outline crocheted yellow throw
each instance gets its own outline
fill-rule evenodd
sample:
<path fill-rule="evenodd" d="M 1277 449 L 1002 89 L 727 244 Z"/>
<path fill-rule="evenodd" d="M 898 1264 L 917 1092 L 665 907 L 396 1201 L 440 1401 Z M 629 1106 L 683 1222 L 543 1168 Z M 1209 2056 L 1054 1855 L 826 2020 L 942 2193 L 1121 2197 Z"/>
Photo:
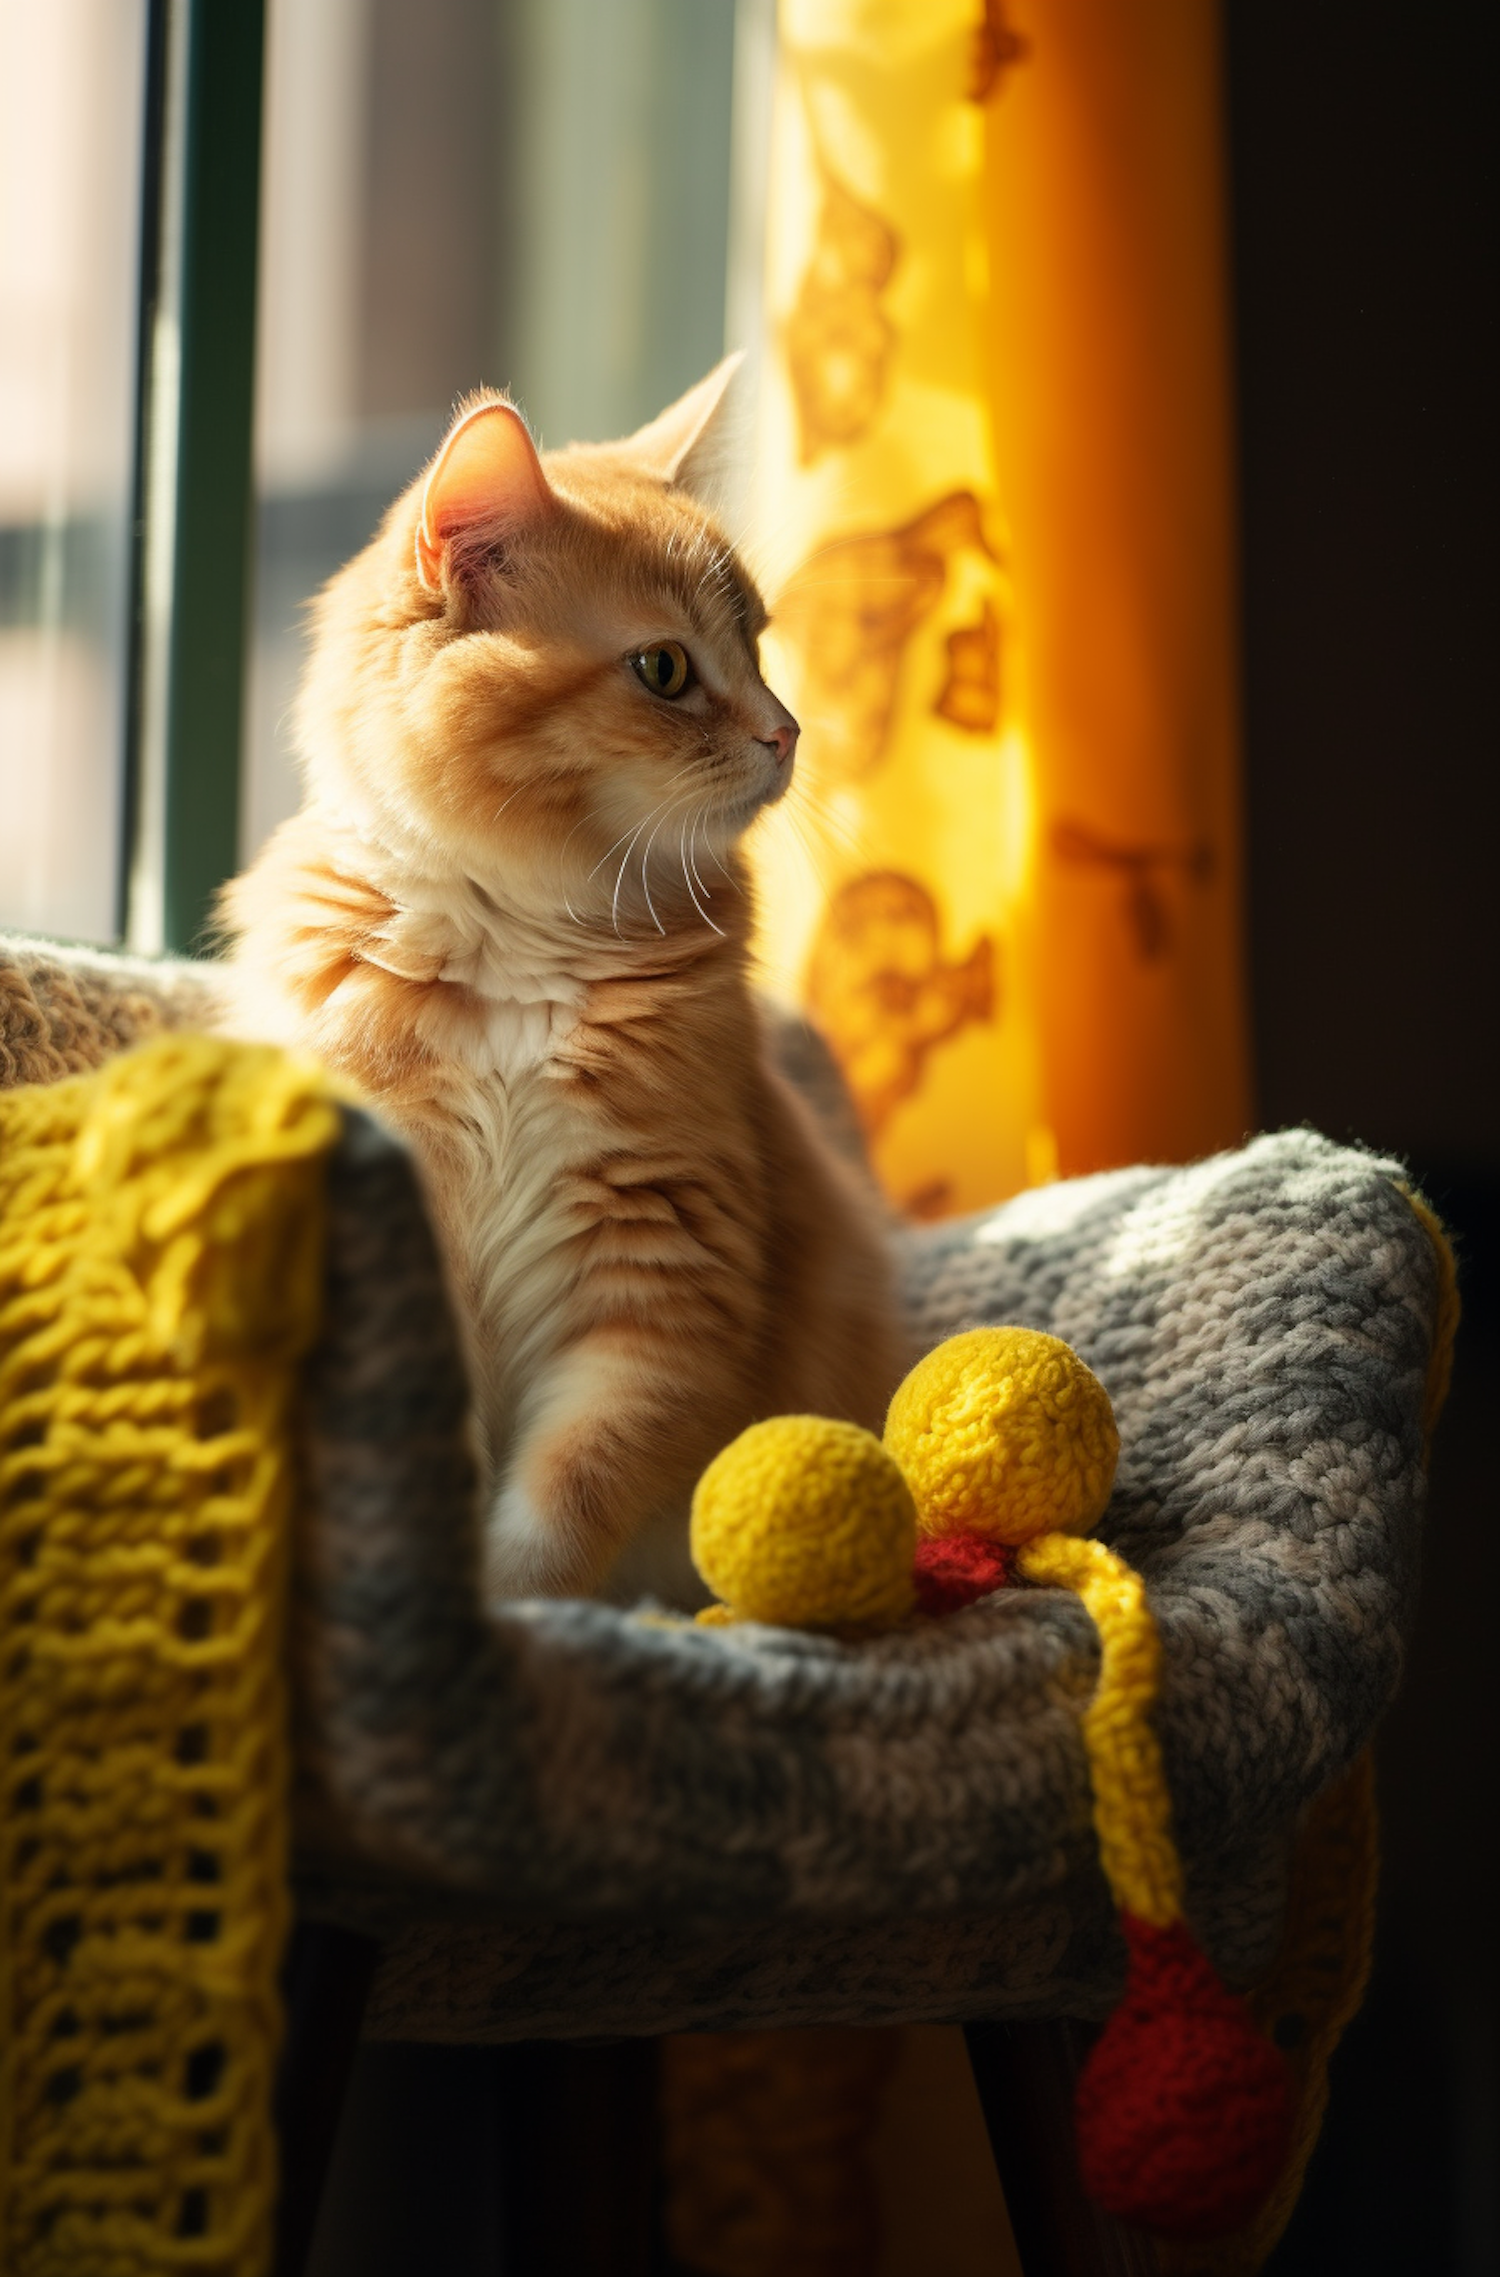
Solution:
<path fill-rule="evenodd" d="M 295 1370 L 319 1323 L 325 1164 L 339 1121 L 318 1070 L 269 1049 L 172 1036 L 118 1059 L 96 1074 L 0 1096 L 0 2213 L 0 2265 L 9 2277 L 141 2277 L 165 2271 L 256 2277 L 270 2266 L 274 2176 L 270 2102 L 285 1899 L 285 1704 L 280 1659 Z"/>

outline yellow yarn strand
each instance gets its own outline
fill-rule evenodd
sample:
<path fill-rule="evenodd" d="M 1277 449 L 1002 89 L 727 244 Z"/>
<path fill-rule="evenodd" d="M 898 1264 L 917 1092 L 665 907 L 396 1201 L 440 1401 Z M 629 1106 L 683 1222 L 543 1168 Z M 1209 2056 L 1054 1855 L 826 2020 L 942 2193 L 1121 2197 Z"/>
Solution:
<path fill-rule="evenodd" d="M 279 2021 L 275 1978 L 285 1926 L 286 1706 L 281 1654 L 295 1368 L 319 1324 L 324 1166 L 339 1123 L 318 1071 L 274 1051 L 195 1036 L 155 1041 L 93 1075 L 0 1097 L 0 2100 L 0 2264 L 11 2277 L 150 2277 L 164 2271 L 259 2277 L 270 2267 L 275 2176 L 270 2097 Z"/>
<path fill-rule="evenodd" d="M 1149 1720 L 1159 1687 L 1161 1646 L 1140 1575 L 1097 1539 L 1051 1533 L 1020 1550 L 1017 1569 L 1026 1581 L 1068 1589 L 1079 1596 L 1101 1636 L 1099 1683 L 1081 1721 L 1092 1779 L 1094 1819 L 1103 1869 L 1118 1906 L 1152 1926 L 1165 1927 L 1182 1917 L 1182 1872 L 1171 1829 L 1171 1809 L 1158 1740 Z"/>

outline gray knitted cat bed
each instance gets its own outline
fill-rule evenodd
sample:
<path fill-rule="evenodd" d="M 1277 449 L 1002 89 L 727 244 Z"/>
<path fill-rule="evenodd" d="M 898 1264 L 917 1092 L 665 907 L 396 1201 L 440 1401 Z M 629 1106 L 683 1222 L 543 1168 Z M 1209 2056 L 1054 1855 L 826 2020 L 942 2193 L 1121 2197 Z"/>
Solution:
<path fill-rule="evenodd" d="M 1097 1857 L 1078 1719 L 1096 1674 L 1096 1638 L 1077 1602 L 1053 1591 L 1004 1592 L 938 1625 L 854 1646 L 772 1629 L 701 1630 L 599 1605 L 547 1602 L 481 1614 L 464 1382 L 436 1257 L 408 1156 L 372 1119 L 351 1110 L 332 1172 L 326 1332 L 308 1376 L 308 1492 L 296 1578 L 298 1898 L 304 1913 L 371 1931 L 385 1946 L 367 2028 L 384 2037 L 482 2040 L 762 2024 L 1104 2014 L 1118 1996 L 1124 1957 Z M 1230 1982 L 1253 1983 L 1275 1954 L 1294 1839 L 1308 1803 L 1359 1755 L 1394 1687 L 1409 1613 L 1423 1488 L 1424 1416 L 1443 1303 L 1442 1260 L 1393 1163 L 1291 1131 L 1186 1169 L 1136 1169 L 1035 1191 L 981 1217 L 901 1236 L 906 1309 L 918 1346 L 990 1319 L 1050 1329 L 1074 1345 L 1109 1387 L 1122 1435 L 1121 1467 L 1101 1533 L 1144 1573 L 1167 1656 L 1160 1725 L 1195 1931 Z M 0 1080 L 43 1080 L 89 1065 L 154 1029 L 211 1015 L 211 974 L 0 943 Z"/>

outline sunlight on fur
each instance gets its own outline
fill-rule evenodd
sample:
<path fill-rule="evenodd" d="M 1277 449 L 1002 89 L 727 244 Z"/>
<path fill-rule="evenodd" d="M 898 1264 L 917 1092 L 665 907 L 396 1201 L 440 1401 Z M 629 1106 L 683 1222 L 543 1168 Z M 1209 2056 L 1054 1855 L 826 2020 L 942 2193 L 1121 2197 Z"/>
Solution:
<path fill-rule="evenodd" d="M 710 1456 L 758 1416 L 807 1410 L 878 1426 L 900 1366 L 878 1202 L 771 1065 L 747 974 L 753 907 L 739 842 L 753 819 L 788 791 L 799 729 L 758 668 L 765 607 L 710 509 L 722 476 L 733 358 L 628 441 L 538 455 L 515 407 L 488 391 L 465 403 L 437 457 L 319 598 L 296 722 L 306 801 L 222 897 L 235 1030 L 311 1049 L 353 1081 L 417 1151 L 463 1319 L 491 1488 L 483 1554 L 489 1597 L 584 1592 L 701 1601 L 685 1548 L 688 1496 Z"/>

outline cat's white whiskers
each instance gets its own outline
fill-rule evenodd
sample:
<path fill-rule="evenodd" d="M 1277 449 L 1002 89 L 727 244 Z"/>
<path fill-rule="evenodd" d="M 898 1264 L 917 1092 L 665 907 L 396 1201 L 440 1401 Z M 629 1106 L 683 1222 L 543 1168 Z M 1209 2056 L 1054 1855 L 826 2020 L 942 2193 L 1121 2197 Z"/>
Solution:
<path fill-rule="evenodd" d="M 630 848 L 628 847 L 622 856 L 612 895 L 611 912 L 612 927 L 618 937 L 620 928 L 618 919 L 619 903 L 625 870 L 629 858 Z"/>
<path fill-rule="evenodd" d="M 650 894 L 648 870 L 650 857 L 655 838 L 671 812 L 694 795 L 689 791 L 671 804 L 653 829 L 643 851 L 641 866 L 642 884 L 648 910 L 660 934 L 665 935 L 665 928 L 661 923 Z"/>
<path fill-rule="evenodd" d="M 689 873 L 689 863 L 687 839 L 688 821 L 692 820 L 695 833 L 697 825 L 696 815 L 691 818 L 685 818 L 680 828 L 679 845 L 685 885 L 699 915 L 720 937 L 724 937 L 722 929 L 717 926 L 700 900 L 694 886 L 692 877 Z"/>
<path fill-rule="evenodd" d="M 589 873 L 590 879 L 602 868 L 621 844 L 628 838 L 633 841 L 639 833 L 659 811 L 664 801 L 659 801 L 649 811 L 644 819 L 622 833 L 605 852 Z M 695 762 L 690 762 L 668 779 L 667 789 L 690 771 Z M 629 847 L 625 858 L 628 859 Z"/>
<path fill-rule="evenodd" d="M 696 859 L 696 843 L 697 833 L 706 812 L 707 800 L 695 811 L 691 819 L 691 828 L 688 839 L 688 858 L 697 887 L 706 899 L 712 898 L 711 889 L 708 889 L 698 870 Z"/>
<path fill-rule="evenodd" d="M 559 875 L 559 890 L 565 909 L 574 923 L 581 926 L 583 921 L 573 908 L 565 880 L 566 874 L 566 854 L 573 838 L 583 826 L 585 817 L 580 816 L 571 827 L 557 853 L 557 867 Z M 590 871 L 590 879 L 596 873 Z"/>
<path fill-rule="evenodd" d="M 641 875 L 644 896 L 649 914 L 659 934 L 665 937 L 665 928 L 661 923 L 652 901 L 649 884 L 648 867 L 652 843 L 656 834 L 653 830 L 652 838 L 648 840 L 642 856 Z"/>
<path fill-rule="evenodd" d="M 622 856 L 614 887 L 611 910 L 613 928 L 618 936 L 619 930 L 618 917 L 619 903 L 625 871 L 635 844 L 654 816 L 660 813 L 664 801 L 654 806 L 629 834 L 629 841 Z"/>
<path fill-rule="evenodd" d="M 638 824 L 621 834 L 598 860 L 589 873 L 591 880 L 611 857 L 619 846 L 627 839 L 637 834 L 642 825 Z"/>
<path fill-rule="evenodd" d="M 639 839 L 642 832 L 658 817 L 664 818 L 680 801 L 669 801 L 664 798 L 655 804 L 630 832 L 622 834 L 622 838 L 628 837 L 617 874 L 612 899 L 611 910 L 612 924 L 617 936 L 619 932 L 618 915 L 620 898 L 623 888 L 623 879 L 636 843 Z M 681 776 L 691 771 L 691 762 L 670 778 L 668 783 L 679 781 Z M 615 847 L 612 846 L 590 874 L 591 878 L 613 852 Z M 621 845 L 621 839 L 616 839 L 615 846 Z M 645 851 L 649 854 L 650 840 Z M 643 885 L 645 881 L 643 856 Z M 683 796 L 692 796 L 689 792 Z"/>
<path fill-rule="evenodd" d="M 709 837 L 705 836 L 705 845 L 709 856 L 724 878 L 736 893 L 743 895 L 743 888 L 735 872 L 727 867 Z"/>

